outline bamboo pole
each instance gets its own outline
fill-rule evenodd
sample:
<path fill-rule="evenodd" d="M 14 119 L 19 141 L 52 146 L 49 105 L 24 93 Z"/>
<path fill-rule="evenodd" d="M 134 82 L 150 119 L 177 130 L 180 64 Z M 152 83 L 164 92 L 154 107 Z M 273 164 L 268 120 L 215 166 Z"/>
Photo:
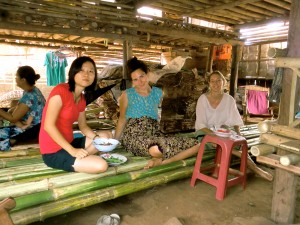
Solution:
<path fill-rule="evenodd" d="M 281 162 L 279 163 L 285 166 L 294 165 L 298 163 L 299 161 L 300 163 L 300 155 L 293 154 L 289 154 L 287 155 L 281 156 L 279 161 Z"/>
<path fill-rule="evenodd" d="M 9 181 L 14 180 L 18 180 L 27 178 L 31 178 L 36 177 L 48 175 L 59 174 L 66 173 L 65 171 L 56 169 L 48 168 L 50 169 L 46 169 L 38 171 L 33 171 L 24 173 L 10 174 L 2 176 L 0 176 L 0 183 Z M 1 199 L 1 195 L 0 193 L 0 197 Z"/>
<path fill-rule="evenodd" d="M 300 129 L 292 127 L 269 122 L 261 122 L 263 123 L 259 123 L 258 128 L 261 133 L 265 133 L 269 132 L 283 136 L 290 138 L 296 139 L 300 140 Z"/>
<path fill-rule="evenodd" d="M 23 179 L 18 180 L 14 180 L 2 183 L 0 183 L 0 189 L 1 191 L 2 187 L 6 187 L 18 184 L 26 183 L 30 182 L 34 182 L 42 180 L 51 178 L 59 176 L 61 176 L 61 174 L 59 173 L 55 174 L 50 174 L 40 175 L 37 177 L 31 177 Z"/>
<path fill-rule="evenodd" d="M 248 148 L 252 148 L 250 147 L 260 144 L 260 141 L 256 141 L 258 142 L 254 142 L 246 145 L 248 145 Z"/>
<path fill-rule="evenodd" d="M 0 169 L 2 168 L 6 168 L 20 166 L 32 164 L 44 162 L 43 161 L 40 154 L 36 156 L 30 156 L 14 158 L 6 158 L 0 159 Z"/>
<path fill-rule="evenodd" d="M 272 146 L 265 144 L 261 144 L 253 146 L 252 146 L 250 150 L 250 151 L 253 156 L 257 156 L 271 154 L 275 152 L 275 150 L 274 146 Z"/>
<path fill-rule="evenodd" d="M 257 128 L 260 133 L 266 133 L 270 132 L 272 124 L 274 124 L 278 122 L 274 120 L 275 121 L 271 120 L 266 120 L 268 121 L 263 121 L 258 123 Z"/>
<path fill-rule="evenodd" d="M 11 174 L 24 173 L 31 171 L 42 170 L 49 168 L 49 169 L 51 168 L 47 167 L 44 163 L 36 163 L 38 164 L 29 165 L 19 166 L 15 167 L 5 168 L 0 169 L 0 176 Z"/>
<path fill-rule="evenodd" d="M 27 149 L 25 150 L 21 150 L 5 151 L 0 151 L 0 158 L 8 158 L 22 156 L 27 156 L 40 155 L 40 153 L 39 149 Z"/>
<path fill-rule="evenodd" d="M 276 58 L 277 57 L 285 57 L 287 54 L 287 48 L 283 49 L 275 48 L 269 48 L 268 52 L 267 53 L 268 57 Z"/>
<path fill-rule="evenodd" d="M 267 134 L 261 134 L 260 139 L 261 142 L 275 147 L 279 147 L 279 145 L 285 142 L 287 142 L 293 140 L 293 139 L 288 138 L 280 136 L 273 134 L 269 134 L 265 133 Z"/>

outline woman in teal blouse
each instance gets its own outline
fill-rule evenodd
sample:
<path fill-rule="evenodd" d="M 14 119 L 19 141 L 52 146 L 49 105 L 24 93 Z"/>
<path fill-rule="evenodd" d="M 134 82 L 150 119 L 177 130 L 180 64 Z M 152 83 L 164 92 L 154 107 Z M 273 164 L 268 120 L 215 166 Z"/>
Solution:
<path fill-rule="evenodd" d="M 162 100 L 163 95 L 162 90 L 156 87 L 150 87 L 148 80 L 148 69 L 145 63 L 134 57 L 127 62 L 128 69 L 133 87 L 128 89 L 122 93 L 119 103 L 120 109 L 120 114 L 117 125 L 115 134 L 115 138 L 121 140 L 126 150 L 138 156 L 152 156 L 152 159 L 148 162 L 147 168 L 180 160 L 190 157 L 196 154 L 200 145 L 197 140 L 192 138 L 179 137 L 175 136 L 168 136 L 162 133 L 159 128 L 158 115 L 158 108 Z"/>

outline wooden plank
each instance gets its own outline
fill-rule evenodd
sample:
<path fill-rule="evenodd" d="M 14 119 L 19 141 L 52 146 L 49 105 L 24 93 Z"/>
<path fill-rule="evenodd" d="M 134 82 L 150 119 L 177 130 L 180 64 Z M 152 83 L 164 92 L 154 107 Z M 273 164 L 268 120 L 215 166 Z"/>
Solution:
<path fill-rule="evenodd" d="M 280 163 L 280 156 L 279 156 L 275 154 L 271 154 L 269 155 L 261 156 L 257 156 L 256 158 L 257 162 L 268 165 L 275 168 L 279 168 L 297 175 L 300 176 L 300 164 L 294 165 L 285 166 L 281 164 Z"/>
<path fill-rule="evenodd" d="M 279 147 L 284 149 L 287 150 L 292 150 L 293 153 L 300 154 L 300 140 L 292 140 L 294 141 L 290 141 L 279 144 Z"/>
<path fill-rule="evenodd" d="M 300 119 L 296 119 L 293 123 L 290 124 L 290 127 L 297 127 L 300 123 Z"/>
<path fill-rule="evenodd" d="M 274 146 L 275 147 L 279 147 L 280 144 L 290 141 L 294 140 L 292 139 L 281 136 L 273 134 L 265 133 L 266 134 L 261 134 L 260 137 L 260 141 L 263 143 Z"/>

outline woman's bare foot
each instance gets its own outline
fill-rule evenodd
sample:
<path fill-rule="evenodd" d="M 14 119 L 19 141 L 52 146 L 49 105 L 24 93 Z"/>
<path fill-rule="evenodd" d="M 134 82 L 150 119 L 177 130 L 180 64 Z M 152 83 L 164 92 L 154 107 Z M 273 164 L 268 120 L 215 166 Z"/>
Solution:
<path fill-rule="evenodd" d="M 17 140 L 15 139 L 10 139 L 10 145 L 13 146 L 16 144 Z"/>
<path fill-rule="evenodd" d="M 148 169 L 153 167 L 158 166 L 162 164 L 162 158 L 152 158 L 152 159 L 148 161 L 148 163 L 144 168 L 144 169 Z"/>

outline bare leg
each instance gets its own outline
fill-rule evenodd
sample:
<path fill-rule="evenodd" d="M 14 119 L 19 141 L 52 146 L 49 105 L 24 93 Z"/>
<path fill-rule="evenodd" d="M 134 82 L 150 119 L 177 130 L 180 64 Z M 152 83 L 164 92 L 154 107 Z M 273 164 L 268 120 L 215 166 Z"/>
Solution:
<path fill-rule="evenodd" d="M 14 224 L 10 216 L 9 215 L 9 211 L 15 208 L 16 204 L 15 200 L 12 198 L 6 198 L 0 202 L 0 223 L 6 225 L 14 225 Z"/>
<path fill-rule="evenodd" d="M 148 169 L 162 164 L 162 158 L 163 156 L 158 147 L 158 146 L 155 145 L 155 146 L 150 147 L 149 150 L 149 154 L 153 157 L 152 159 L 148 161 L 148 163 L 144 168 L 144 169 Z"/>
<path fill-rule="evenodd" d="M 200 146 L 200 144 L 198 144 L 190 148 L 183 151 L 182 151 L 176 155 L 168 159 L 163 160 L 162 164 L 165 164 L 181 160 L 191 157 L 197 154 Z"/>
<path fill-rule="evenodd" d="M 272 181 L 273 179 L 273 175 L 269 173 L 266 171 L 265 171 L 257 166 L 248 154 L 247 164 L 250 169 L 255 173 L 265 179 L 269 181 Z M 239 151 L 234 150 L 232 153 L 234 155 L 240 158 L 241 158 L 241 152 Z"/>
<path fill-rule="evenodd" d="M 149 152 L 150 154 L 153 158 L 149 161 L 147 166 L 145 167 L 146 169 L 149 168 L 163 164 L 167 164 L 173 162 L 182 160 L 190 157 L 196 155 L 199 149 L 200 144 L 198 144 L 188 149 L 182 151 L 176 155 L 168 159 L 162 160 L 162 153 L 159 151 L 157 146 L 154 146 L 149 149 Z"/>
<path fill-rule="evenodd" d="M 162 162 L 162 158 L 151 158 L 153 159 L 149 160 L 147 164 L 144 168 L 144 169 L 148 169 L 153 167 L 161 165 L 163 161 Z"/>

